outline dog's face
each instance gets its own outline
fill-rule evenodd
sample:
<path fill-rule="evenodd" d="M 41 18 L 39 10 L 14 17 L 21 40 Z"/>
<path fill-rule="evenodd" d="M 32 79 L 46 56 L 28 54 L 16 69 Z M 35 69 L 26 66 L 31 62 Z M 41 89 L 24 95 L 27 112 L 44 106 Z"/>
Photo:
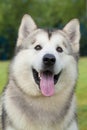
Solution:
<path fill-rule="evenodd" d="M 16 49 L 17 53 L 14 59 L 11 69 L 12 75 L 14 78 L 17 85 L 21 87 L 23 91 L 30 95 L 38 95 L 51 96 L 57 93 L 62 89 L 70 85 L 73 86 L 77 77 L 77 59 L 79 51 L 79 42 L 80 36 L 79 27 L 79 23 L 77 19 L 75 19 L 70 22 L 65 26 L 63 30 L 59 30 L 51 31 L 37 28 L 36 25 L 30 16 L 26 15 L 25 15 L 22 20 L 21 27 L 20 25 L 19 31 L 19 35 Z"/>

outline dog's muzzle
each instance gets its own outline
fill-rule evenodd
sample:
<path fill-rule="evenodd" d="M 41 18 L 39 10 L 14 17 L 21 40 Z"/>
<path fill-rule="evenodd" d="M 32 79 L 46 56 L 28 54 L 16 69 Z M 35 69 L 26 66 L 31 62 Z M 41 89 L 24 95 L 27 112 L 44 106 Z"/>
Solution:
<path fill-rule="evenodd" d="M 43 68 L 42 66 L 43 69 L 39 72 L 35 71 L 37 70 L 33 68 L 32 70 L 34 79 L 37 84 L 38 84 L 42 94 L 45 96 L 52 96 L 54 94 L 55 88 L 56 87 L 54 87 L 56 83 L 57 83 L 61 73 L 60 71 L 59 73 L 55 75 L 54 73 L 54 69 L 56 61 L 56 59 L 54 55 L 50 54 L 45 54 L 43 57 L 42 61 L 43 63 Z"/>

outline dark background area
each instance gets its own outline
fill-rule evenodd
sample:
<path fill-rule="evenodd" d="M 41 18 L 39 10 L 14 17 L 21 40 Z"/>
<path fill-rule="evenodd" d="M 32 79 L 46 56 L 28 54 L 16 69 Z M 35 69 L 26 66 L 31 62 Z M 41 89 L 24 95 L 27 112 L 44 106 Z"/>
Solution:
<path fill-rule="evenodd" d="M 74 18 L 78 18 L 80 20 L 81 30 L 81 38 L 80 45 L 81 43 L 80 55 L 83 56 L 87 56 L 87 0 L 48 0 L 17 0 L 19 1 L 13 0 L 0 0 L 0 60 L 7 60 L 12 58 L 14 52 L 14 48 L 16 44 L 17 36 L 18 29 L 22 18 L 25 13 L 30 14 L 36 22 L 39 27 L 50 28 L 61 28 L 70 20 Z"/>

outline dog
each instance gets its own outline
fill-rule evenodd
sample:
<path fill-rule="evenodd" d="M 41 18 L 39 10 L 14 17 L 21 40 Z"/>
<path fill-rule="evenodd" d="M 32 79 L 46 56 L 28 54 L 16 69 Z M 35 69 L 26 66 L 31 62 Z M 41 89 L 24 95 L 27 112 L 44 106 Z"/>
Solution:
<path fill-rule="evenodd" d="M 9 69 L 9 76 L 8 83 L 3 92 L 2 97 L 2 102 L 1 104 L 2 112 L 1 116 L 2 130 L 78 130 L 77 120 L 76 115 L 76 107 L 75 88 L 78 75 L 78 66 L 79 52 L 80 44 L 79 46 L 80 36 L 80 25 L 78 19 L 73 19 L 62 29 L 51 30 L 38 28 L 36 24 L 30 15 L 25 14 L 22 20 L 21 24 L 19 28 L 17 43 L 14 56 L 11 62 Z"/>

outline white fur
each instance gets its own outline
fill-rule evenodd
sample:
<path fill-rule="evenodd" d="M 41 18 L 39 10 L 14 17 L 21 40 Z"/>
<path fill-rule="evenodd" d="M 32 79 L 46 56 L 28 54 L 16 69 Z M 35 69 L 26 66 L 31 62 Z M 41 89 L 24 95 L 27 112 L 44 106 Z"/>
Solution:
<path fill-rule="evenodd" d="M 15 130 L 13 127 L 9 126 L 5 129 L 8 130 Z"/>
<path fill-rule="evenodd" d="M 71 125 L 67 130 L 78 130 L 77 124 L 74 120 Z"/>
<path fill-rule="evenodd" d="M 43 68 L 42 67 L 42 60 L 44 55 L 48 53 L 53 54 L 56 58 L 56 63 L 54 68 L 54 74 L 58 74 L 62 69 L 64 69 L 64 73 L 61 75 L 62 79 L 62 83 L 60 78 L 58 85 L 56 83 L 56 90 L 63 88 L 63 86 L 69 86 L 69 84 L 73 86 L 75 83 L 77 76 L 77 64 L 73 57 L 74 56 L 68 55 L 68 50 L 63 46 L 63 42 L 64 38 L 59 34 L 53 36 L 51 40 L 49 40 L 45 32 L 42 33 L 38 35 L 40 36 L 37 36 L 36 43 L 33 43 L 35 44 L 29 46 L 29 49 L 21 51 L 15 58 L 14 63 L 12 66 L 12 73 L 15 77 L 15 80 L 17 76 L 17 81 L 19 85 L 26 93 L 30 95 L 30 94 L 37 95 L 35 94 L 40 94 L 40 91 L 33 78 L 32 71 L 32 67 L 38 71 L 36 72 L 40 72 Z M 37 51 L 33 48 L 39 43 L 42 47 L 43 48 L 41 51 Z M 59 46 L 63 48 L 63 52 L 61 53 L 57 52 L 56 49 L 57 46 Z M 70 75 L 67 80 L 67 77 L 64 75 L 69 75 L 70 73 Z M 28 38 L 27 41 L 29 41 Z M 38 59 L 38 63 L 37 61 Z M 70 64 L 71 62 L 71 66 Z M 20 74 L 21 72 L 21 76 Z M 72 78 L 71 76 L 72 74 Z M 64 80 L 64 84 L 63 82 Z M 66 84 L 65 82 L 66 80 Z"/>
<path fill-rule="evenodd" d="M 64 31 L 69 35 L 70 39 L 73 44 L 71 44 L 72 46 L 73 51 L 75 52 L 79 52 L 79 47 L 80 49 L 79 43 L 78 45 L 80 38 L 80 30 L 79 32 L 80 28 L 78 19 L 73 19 L 75 20 L 71 20 L 64 28 Z"/>
<path fill-rule="evenodd" d="M 33 30 L 37 28 L 37 27 L 31 16 L 30 16 L 26 14 L 25 16 L 24 14 L 24 17 L 22 19 L 21 25 L 19 29 L 18 37 L 17 46 L 19 46 L 22 40 L 30 34 Z"/>

